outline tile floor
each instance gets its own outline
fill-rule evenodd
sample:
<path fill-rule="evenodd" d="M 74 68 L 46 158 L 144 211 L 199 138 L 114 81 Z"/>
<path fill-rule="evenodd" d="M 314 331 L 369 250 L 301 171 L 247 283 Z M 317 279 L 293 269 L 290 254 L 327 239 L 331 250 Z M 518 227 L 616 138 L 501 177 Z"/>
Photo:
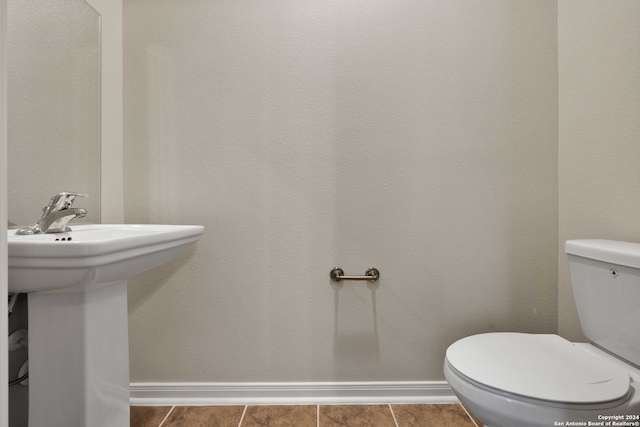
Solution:
<path fill-rule="evenodd" d="M 469 416 L 460 404 L 380 404 L 376 405 L 332 405 L 256 406 L 132 406 L 130 427 L 174 427 L 178 426 L 199 427 L 376 427 L 482 427 L 481 423 Z"/>

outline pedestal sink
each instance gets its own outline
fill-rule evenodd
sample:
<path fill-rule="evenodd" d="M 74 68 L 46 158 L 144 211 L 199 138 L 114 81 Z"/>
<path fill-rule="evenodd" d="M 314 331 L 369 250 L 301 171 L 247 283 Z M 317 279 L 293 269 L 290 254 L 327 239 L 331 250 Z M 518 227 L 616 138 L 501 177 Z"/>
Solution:
<path fill-rule="evenodd" d="M 16 235 L 14 230 L 8 231 L 9 292 L 28 292 L 29 324 L 29 426 L 100 427 L 123 427 L 129 425 L 129 392 L 127 279 L 164 263 L 184 253 L 190 243 L 199 240 L 204 230 L 203 226 L 98 224 L 72 226 L 72 231 L 64 233 L 29 235 Z"/>

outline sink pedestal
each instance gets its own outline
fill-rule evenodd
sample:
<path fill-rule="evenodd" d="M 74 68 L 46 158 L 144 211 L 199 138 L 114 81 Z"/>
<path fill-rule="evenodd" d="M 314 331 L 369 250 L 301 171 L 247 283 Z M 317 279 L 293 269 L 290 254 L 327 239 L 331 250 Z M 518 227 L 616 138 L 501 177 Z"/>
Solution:
<path fill-rule="evenodd" d="M 129 426 L 129 376 L 127 286 L 126 281 L 118 281 L 91 289 L 38 292 L 28 294 L 29 338 L 29 427 L 53 426 L 76 427 L 120 427 Z"/>

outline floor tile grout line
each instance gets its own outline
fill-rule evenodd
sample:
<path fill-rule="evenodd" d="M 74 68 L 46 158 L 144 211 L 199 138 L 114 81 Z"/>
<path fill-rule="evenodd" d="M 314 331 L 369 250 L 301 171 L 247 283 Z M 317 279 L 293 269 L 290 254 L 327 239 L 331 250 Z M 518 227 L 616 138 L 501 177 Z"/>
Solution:
<path fill-rule="evenodd" d="M 475 420 L 463 405 L 460 402 L 459 406 L 460 405 L 471 421 L 475 427 L 479 427 L 478 426 Z"/>
<path fill-rule="evenodd" d="M 175 408 L 173 405 L 166 415 L 159 425 L 158 427 L 162 427 L 163 425 L 170 415 Z"/>
<path fill-rule="evenodd" d="M 465 407 L 460 403 L 458 403 L 471 422 L 471 425 L 475 427 L 480 427 L 483 425 L 478 423 Z M 159 427 L 163 427 L 170 417 L 173 412 L 177 406 L 171 406 L 171 407 L 158 426 Z M 391 403 L 387 403 L 390 412 L 393 420 L 393 427 L 400 427 L 392 405 Z M 320 417 L 321 413 L 321 404 L 316 404 L 316 427 L 320 427 L 321 425 Z M 248 411 L 248 405 L 244 405 L 242 413 L 237 427 L 242 427 L 243 423 Z"/>
<path fill-rule="evenodd" d="M 246 405 L 245 404 L 244 409 L 239 422 L 238 427 L 241 427 L 242 424 L 248 407 L 248 405 Z"/>
<path fill-rule="evenodd" d="M 388 404 L 390 412 L 391 412 L 392 417 L 395 424 L 395 427 L 399 427 L 398 423 L 396 418 L 391 404 Z"/>

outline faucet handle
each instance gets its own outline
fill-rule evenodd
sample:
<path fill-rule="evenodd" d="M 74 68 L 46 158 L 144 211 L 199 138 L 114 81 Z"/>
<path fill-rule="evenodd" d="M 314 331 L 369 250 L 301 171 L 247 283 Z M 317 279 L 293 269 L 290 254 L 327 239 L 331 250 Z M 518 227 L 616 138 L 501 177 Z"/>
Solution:
<path fill-rule="evenodd" d="M 73 203 L 76 197 L 89 197 L 89 194 L 84 193 L 68 192 L 60 192 L 53 195 L 50 200 L 48 205 L 43 208 L 43 216 L 45 216 L 52 211 L 57 211 L 62 210 L 69 209 Z"/>

